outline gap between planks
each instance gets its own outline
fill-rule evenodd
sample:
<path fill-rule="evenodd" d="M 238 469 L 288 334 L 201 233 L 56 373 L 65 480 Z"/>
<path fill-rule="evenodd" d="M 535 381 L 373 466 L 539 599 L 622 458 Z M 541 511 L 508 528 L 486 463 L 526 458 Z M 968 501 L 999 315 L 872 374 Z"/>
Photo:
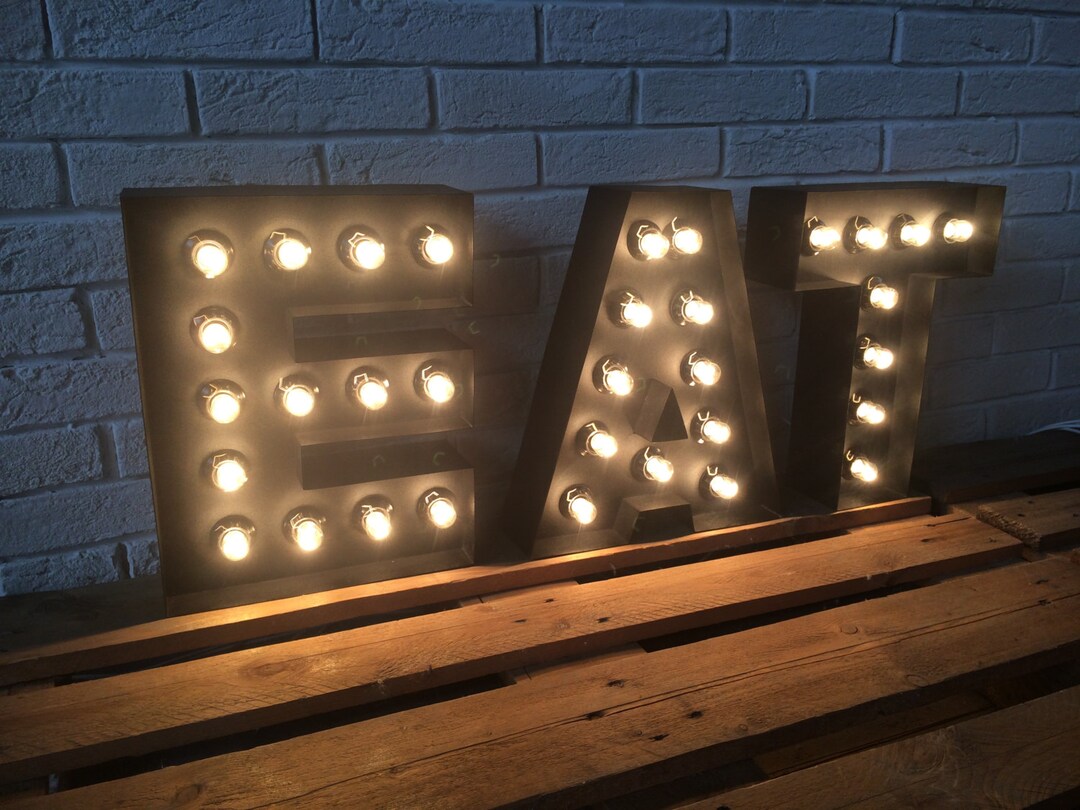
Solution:
<path fill-rule="evenodd" d="M 1058 559 L 1013 565 L 614 663 L 605 662 L 546 679 L 411 710 L 252 749 L 25 802 L 26 807 L 108 806 L 130 808 L 222 806 L 241 797 L 246 806 L 336 804 L 358 807 L 402 807 L 487 808 L 544 800 L 563 806 L 580 806 L 773 749 L 782 737 L 815 735 L 890 710 L 933 700 L 992 678 L 1013 676 L 1072 659 L 1080 649 L 1080 569 Z"/>
<path fill-rule="evenodd" d="M 307 631 L 326 625 L 460 600 L 489 593 L 608 572 L 614 574 L 629 568 L 792 540 L 801 535 L 840 531 L 888 521 L 930 514 L 930 498 L 914 497 L 830 514 L 799 516 L 697 534 L 666 541 L 599 550 L 516 564 L 475 566 L 231 608 L 164 619 L 0 655 L 0 685 L 107 668 L 293 632 Z"/>
<path fill-rule="evenodd" d="M 89 765 L 120 756 L 141 754 L 565 657 L 592 653 L 642 639 L 954 573 L 1016 557 L 1021 543 L 970 517 L 949 516 L 937 519 L 917 518 L 841 537 L 606 580 L 487 603 L 25 694 L 0 697 L 0 777 L 14 779 Z"/>

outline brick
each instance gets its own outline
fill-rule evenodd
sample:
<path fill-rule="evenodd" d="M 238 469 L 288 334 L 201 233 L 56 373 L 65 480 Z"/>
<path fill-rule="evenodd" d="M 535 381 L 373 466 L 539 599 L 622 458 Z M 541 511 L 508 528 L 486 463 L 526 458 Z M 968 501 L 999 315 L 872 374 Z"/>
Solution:
<path fill-rule="evenodd" d="M 1026 396 L 1003 402 L 991 403 L 987 406 L 987 438 L 1011 437 L 1025 434 L 1062 421 L 1080 419 L 1080 389 L 1060 389 L 1054 392 L 1036 396 Z"/>
<path fill-rule="evenodd" d="M 1072 175 L 1070 195 L 1069 208 L 1074 211 L 1080 211 L 1080 172 L 1073 171 Z"/>
<path fill-rule="evenodd" d="M 123 234 L 119 217 L 96 217 L 0 225 L 0 292 L 122 279 L 126 277 Z"/>
<path fill-rule="evenodd" d="M 1021 121 L 1020 126 L 1020 143 L 1019 162 L 1029 164 L 1056 163 L 1080 163 L 1080 120 L 1054 120 L 1052 121 Z"/>
<path fill-rule="evenodd" d="M 44 54 L 45 36 L 43 14 L 39 0 L 0 0 L 0 12 L 3 16 L 4 24 L 0 29 L 0 52 L 5 60 L 34 60 L 42 58 Z"/>
<path fill-rule="evenodd" d="M 727 25 L 723 9 L 692 7 L 613 7 L 609 5 L 577 6 L 548 5 L 544 8 L 545 34 L 544 57 L 546 62 L 584 62 L 614 64 L 627 64 L 657 62 L 718 62 L 723 60 Z"/>
<path fill-rule="evenodd" d="M 536 58 L 536 27 L 534 8 L 527 4 L 472 2 L 446 3 L 433 0 L 395 0 L 391 2 L 368 2 L 364 0 L 317 0 L 321 57 L 335 61 L 367 61 L 421 64 L 488 64 L 533 62 Z"/>
<path fill-rule="evenodd" d="M 149 481 L 140 480 L 102 483 L 0 501 L 0 557 L 43 553 L 55 549 L 86 545 L 131 534 L 153 531 L 154 523 Z"/>
<path fill-rule="evenodd" d="M 641 130 L 614 132 L 556 133 L 542 135 L 544 178 L 547 185 L 561 185 L 657 181 L 713 176 L 718 172 L 720 163 L 720 139 L 718 127 L 663 130 Z"/>
<path fill-rule="evenodd" d="M 926 363 L 931 366 L 991 355 L 994 332 L 994 319 L 990 316 L 979 317 L 943 320 L 935 319 L 931 326 Z"/>
<path fill-rule="evenodd" d="M 547 126 L 583 126 L 597 124 L 625 124 L 630 122 L 630 98 L 631 82 L 629 73 L 603 70 L 514 71 L 478 71 L 448 70 L 437 73 L 436 82 L 439 99 L 439 121 L 446 128 L 492 127 L 501 128 Z"/>
<path fill-rule="evenodd" d="M 320 133 L 369 129 L 415 129 L 428 127 L 430 119 L 427 79 L 423 71 L 416 69 L 290 69 L 286 70 L 202 70 L 194 72 L 202 129 L 207 135 Z"/>
<path fill-rule="evenodd" d="M 1076 66 L 1080 64 L 1080 18 L 1035 18 L 1036 27 L 1034 61 L 1038 63 Z"/>
<path fill-rule="evenodd" d="M 946 279 L 938 283 L 938 297 L 940 312 L 946 316 L 992 313 L 1007 310 L 1041 306 L 1057 302 L 1061 293 L 1064 271 L 1061 267 L 1012 266 L 998 269 L 992 277 L 965 279 Z"/>
<path fill-rule="evenodd" d="M 904 171 L 1011 163 L 1016 152 L 1017 140 L 1015 125 L 1010 122 L 966 122 L 899 124 L 892 125 L 888 151 L 888 166 L 890 171 Z"/>
<path fill-rule="evenodd" d="M 1080 106 L 1080 72 L 1045 68 L 1025 68 L 1016 70 L 979 71 L 969 73 L 964 84 L 960 108 L 961 114 L 1000 114 L 1013 115 L 1029 113 L 1074 113 Z"/>
<path fill-rule="evenodd" d="M 119 472 L 122 477 L 127 478 L 142 476 L 149 472 L 149 467 L 142 419 L 134 419 L 114 424 L 112 427 Z"/>
<path fill-rule="evenodd" d="M 1013 9 L 1029 13 L 1033 11 L 1061 11 L 1076 12 L 1075 0 L 975 0 L 979 6 L 990 9 Z"/>
<path fill-rule="evenodd" d="M 732 13 L 730 62 L 835 62 L 888 61 L 890 52 L 893 24 L 892 10 L 862 9 L 852 7 L 803 9 L 775 7 L 767 9 L 735 9 Z"/>
<path fill-rule="evenodd" d="M 722 69 L 709 71 L 689 70 L 647 70 L 642 73 L 641 88 L 641 114 L 644 123 L 711 123 L 766 120 L 777 121 L 801 118 L 806 108 L 807 84 L 802 71 L 765 69 L 756 70 Z"/>
<path fill-rule="evenodd" d="M 124 541 L 120 544 L 124 549 L 128 565 L 128 573 L 132 578 L 155 575 L 159 572 L 160 566 L 158 544 L 155 536 L 147 536 Z"/>
<path fill-rule="evenodd" d="M 139 412 L 138 380 L 134 358 L 112 357 L 81 360 L 0 367 L 0 422 L 10 428 L 28 425 L 48 425 Z"/>
<path fill-rule="evenodd" d="M 1056 213 L 1066 209 L 1068 201 L 1070 178 L 1068 172 L 1058 172 L 1021 170 L 1017 171 L 980 175 L 975 181 L 1001 184 L 1007 187 L 1004 209 L 1005 216 L 1011 216 L 1040 213 Z"/>
<path fill-rule="evenodd" d="M 528 132 L 496 135 L 395 137 L 391 138 L 367 138 L 332 143 L 327 150 L 331 182 L 342 184 L 396 183 L 441 183 L 470 190 L 477 190 L 534 186 L 537 182 L 537 150 L 534 136 Z"/>
<path fill-rule="evenodd" d="M 130 187 L 225 185 L 252 184 L 318 184 L 319 173 L 315 147 L 311 145 L 260 141 L 255 143 L 221 142 L 142 144 L 115 143 L 99 144 L 75 144 L 67 147 L 73 196 L 77 205 L 94 206 L 118 206 L 120 190 Z"/>
<path fill-rule="evenodd" d="M 1054 306 L 1049 306 L 1002 313 L 998 317 L 994 346 L 995 351 L 999 353 L 1062 347 L 1080 343 L 1080 304 L 1061 304 Z"/>
<path fill-rule="evenodd" d="M 979 406 L 966 408 L 930 411 L 923 410 L 919 416 L 916 444 L 919 449 L 969 442 L 980 441 L 985 438 L 985 410 Z"/>
<path fill-rule="evenodd" d="M 56 154 L 52 147 L 45 144 L 1 144 L 0 149 L 0 174 L 5 180 L 0 187 L 0 209 L 15 209 L 36 208 L 56 206 L 64 200 Z"/>
<path fill-rule="evenodd" d="M 57 69 L 45 70 L 21 68 L 0 70 L 0 96 L 5 102 L 0 109 L 0 138 L 85 138 L 187 134 L 189 126 L 182 74 L 174 70 L 141 70 Z"/>
<path fill-rule="evenodd" d="M 59 290 L 0 296 L 0 357 L 53 353 L 81 349 L 86 346 L 85 329 L 79 309 L 72 290 Z"/>
<path fill-rule="evenodd" d="M 932 367 L 927 371 L 927 389 L 924 400 L 928 408 L 933 409 L 980 402 L 1021 394 L 1045 390 L 1049 380 L 1051 355 L 1047 352 L 1031 352 L 991 357 Z"/>
<path fill-rule="evenodd" d="M 62 0 L 48 0 L 51 28 L 58 55 L 66 58 L 153 59 L 297 60 L 312 58 L 314 37 L 309 4 L 282 0 L 232 0 L 228 2 L 175 4 L 145 2 L 141 0 L 83 0 L 73 3 Z"/>
<path fill-rule="evenodd" d="M 1060 258 L 1074 258 L 1080 254 L 1080 214 L 1064 214 L 1055 216 L 1027 217 L 1004 220 L 998 254 L 1006 261 L 1031 260 L 1042 260 Z"/>
<path fill-rule="evenodd" d="M 1068 270 L 1062 300 L 1069 301 L 1073 301 L 1080 300 L 1080 267 L 1074 266 Z"/>
<path fill-rule="evenodd" d="M 1030 52 L 1031 27 L 1028 16 L 1015 15 L 962 13 L 958 14 L 928 13 L 903 11 L 898 16 L 897 36 L 899 61 L 913 63 L 957 64 L 987 62 L 1022 62 L 1027 60 Z"/>
<path fill-rule="evenodd" d="M 863 69 L 821 70 L 816 74 L 812 117 L 819 119 L 922 117 L 952 115 L 955 109 L 959 72 L 952 71 L 897 69 Z"/>
<path fill-rule="evenodd" d="M 725 173 L 729 176 L 745 176 L 823 174 L 877 170 L 879 166 L 881 134 L 878 125 L 852 125 L 807 126 L 735 128 L 728 130 L 726 137 Z"/>
<path fill-rule="evenodd" d="M 559 300 L 570 260 L 571 251 L 558 251 L 542 256 L 540 260 L 540 307 L 554 307 Z"/>
<path fill-rule="evenodd" d="M 534 256 L 497 256 L 493 258 L 476 260 L 474 264 L 474 291 L 472 313 L 483 315 L 495 315 L 533 312 L 538 308 L 540 287 L 540 271 L 538 259 Z"/>
<path fill-rule="evenodd" d="M 54 591 L 118 581 L 121 577 L 118 566 L 118 550 L 114 543 L 66 553 L 12 560 L 0 563 L 0 583 L 6 595 Z"/>
<path fill-rule="evenodd" d="M 99 347 L 106 350 L 131 349 L 135 346 L 132 324 L 132 313 L 129 291 L 123 288 L 95 290 L 90 296 Z"/>
<path fill-rule="evenodd" d="M 93 427 L 84 427 L 37 431 L 0 437 L 0 496 L 7 496 L 62 484 L 84 482 L 102 477 L 100 443 Z"/>
<path fill-rule="evenodd" d="M 1080 386 L 1080 347 L 1056 352 L 1055 361 L 1054 388 L 1063 388 Z"/>
<path fill-rule="evenodd" d="M 486 194 L 477 196 L 475 202 L 475 235 L 476 253 L 483 255 L 508 250 L 569 245 L 574 241 L 585 197 L 584 191 L 573 191 L 509 194 Z"/>

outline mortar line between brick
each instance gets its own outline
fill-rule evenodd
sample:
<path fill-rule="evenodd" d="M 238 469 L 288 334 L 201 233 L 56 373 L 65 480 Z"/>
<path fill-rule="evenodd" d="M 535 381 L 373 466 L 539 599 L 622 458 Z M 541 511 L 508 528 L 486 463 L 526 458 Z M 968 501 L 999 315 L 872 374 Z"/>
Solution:
<path fill-rule="evenodd" d="M 40 6 L 44 36 L 44 55 L 46 60 L 51 60 L 55 58 L 55 46 L 53 40 L 53 34 L 49 17 L 47 0 L 40 0 Z"/>
<path fill-rule="evenodd" d="M 320 43 L 318 17 L 318 0 L 310 0 L 310 9 L 313 40 L 313 61 L 317 63 L 320 61 Z"/>
<path fill-rule="evenodd" d="M 192 71 L 186 69 L 183 74 L 183 78 L 185 91 L 185 99 L 187 107 L 189 127 L 192 135 L 198 136 L 202 134 L 202 129 L 201 118 L 199 112 L 197 91 Z"/>
<path fill-rule="evenodd" d="M 536 60 L 538 64 L 544 64 L 546 57 L 545 47 L 546 29 L 546 21 L 542 4 L 538 4 L 534 7 Z"/>

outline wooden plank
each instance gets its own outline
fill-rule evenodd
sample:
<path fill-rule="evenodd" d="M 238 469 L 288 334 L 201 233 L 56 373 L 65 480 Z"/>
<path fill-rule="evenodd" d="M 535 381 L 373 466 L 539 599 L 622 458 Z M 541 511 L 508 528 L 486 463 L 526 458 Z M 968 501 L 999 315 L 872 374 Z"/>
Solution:
<path fill-rule="evenodd" d="M 1025 497 L 983 505 L 975 512 L 979 519 L 1020 539 L 1027 545 L 1037 550 L 1044 550 L 1080 539 L 1080 489 L 1071 489 L 1059 492 Z"/>
<path fill-rule="evenodd" d="M 375 583 L 237 607 L 152 621 L 120 630 L 85 636 L 32 649 L 0 655 L 0 685 L 116 666 L 319 627 L 324 625 L 444 603 L 489 593 L 630 568 L 770 544 L 807 534 L 836 532 L 876 523 L 929 514 L 930 499 L 916 497 L 825 515 L 798 516 L 697 534 L 665 541 L 586 552 L 530 562 L 484 565 Z M 131 612 L 140 621 L 146 614 Z"/>
<path fill-rule="evenodd" d="M 9 779 L 80 767 L 111 758 L 179 745 L 541 662 L 618 647 L 632 641 L 970 569 L 974 565 L 1015 558 L 1022 543 L 972 518 L 939 518 L 919 518 L 836 538 L 634 575 L 426 615 L 15 696 L 0 697 L 0 776 Z"/>
<path fill-rule="evenodd" d="M 1075 656 L 1080 649 L 1080 569 L 1060 559 L 1011 566 L 625 660 L 382 717 L 256 748 L 62 793 L 26 807 L 117 807 L 122 808 L 256 806 L 308 807 L 313 806 L 483 808 L 546 800 L 559 806 L 577 806 L 743 758 L 797 734 L 808 736 L 899 706 L 931 700 L 989 678 L 1029 672 Z"/>
<path fill-rule="evenodd" d="M 941 510 L 945 504 L 1042 487 L 1074 485 L 1080 481 L 1080 436 L 1062 431 L 1051 431 L 1034 435 L 932 448 L 916 456 L 912 473 L 912 487 L 932 495 L 936 510 Z"/>
<path fill-rule="evenodd" d="M 955 807 L 1026 807 L 1051 799 L 1079 801 L 1080 789 L 1080 687 L 1075 687 L 1026 703 L 958 723 L 942 729 L 841 758 L 756 785 L 731 791 L 687 806 L 683 810 L 714 810 L 718 807 L 741 810 L 818 807 L 868 808 Z"/>

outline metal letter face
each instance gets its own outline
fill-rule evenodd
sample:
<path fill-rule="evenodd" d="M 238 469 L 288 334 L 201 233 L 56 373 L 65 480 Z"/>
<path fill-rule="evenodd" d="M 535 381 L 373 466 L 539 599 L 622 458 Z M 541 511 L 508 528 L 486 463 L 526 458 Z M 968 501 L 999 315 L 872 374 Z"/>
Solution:
<path fill-rule="evenodd" d="M 993 271 L 1005 189 L 999 186 L 937 183 L 899 183 L 769 188 L 753 188 L 750 199 L 746 257 L 748 277 L 781 288 L 802 292 L 802 310 L 786 484 L 832 509 L 856 507 L 907 495 L 921 398 L 935 281 L 939 278 L 985 276 Z"/>
<path fill-rule="evenodd" d="M 761 505 L 774 502 L 775 485 L 756 354 L 729 192 L 690 188 L 595 187 L 590 190 L 541 370 L 518 464 L 508 495 L 505 527 L 535 557 L 659 539 L 757 520 L 769 515 Z"/>
<path fill-rule="evenodd" d="M 447 432 L 472 425 L 473 352 L 444 330 L 374 331 L 380 314 L 468 305 L 472 288 L 472 195 L 439 186 L 344 188 L 223 188 L 126 191 L 122 200 L 147 438 L 166 597 L 171 613 L 267 599 L 471 563 L 473 546 L 473 477 L 471 467 L 447 441 Z M 423 512 L 422 503 L 432 489 L 451 492 L 457 513 L 453 525 L 437 529 Z M 454 384 L 451 398 L 440 404 L 424 393 L 425 374 L 445 370 Z M 431 243 L 438 265 L 426 259 L 422 250 L 435 229 L 451 242 Z M 391 506 L 365 525 L 363 504 Z M 361 404 L 358 387 L 370 378 L 384 390 L 365 389 L 368 405 Z M 219 529 L 234 524 L 242 531 L 221 539 Z M 223 391 L 226 396 L 211 407 L 209 398 Z"/>

